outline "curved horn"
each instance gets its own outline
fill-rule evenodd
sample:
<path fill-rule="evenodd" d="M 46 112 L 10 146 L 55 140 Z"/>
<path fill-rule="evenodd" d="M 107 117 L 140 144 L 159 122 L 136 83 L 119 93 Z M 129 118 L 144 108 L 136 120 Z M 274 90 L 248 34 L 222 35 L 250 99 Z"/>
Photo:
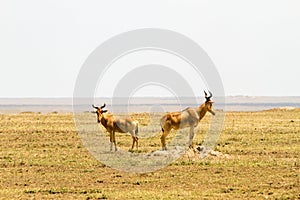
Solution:
<path fill-rule="evenodd" d="M 207 98 L 207 94 L 204 89 L 205 98 L 206 96 Z"/>
<path fill-rule="evenodd" d="M 212 97 L 212 93 L 209 91 L 208 91 L 210 95 L 209 98 L 211 98 Z"/>
<path fill-rule="evenodd" d="M 93 108 L 97 109 L 99 108 L 93 105 L 92 106 Z"/>
<path fill-rule="evenodd" d="M 107 105 L 104 103 L 100 108 L 102 109 L 103 108 Z"/>

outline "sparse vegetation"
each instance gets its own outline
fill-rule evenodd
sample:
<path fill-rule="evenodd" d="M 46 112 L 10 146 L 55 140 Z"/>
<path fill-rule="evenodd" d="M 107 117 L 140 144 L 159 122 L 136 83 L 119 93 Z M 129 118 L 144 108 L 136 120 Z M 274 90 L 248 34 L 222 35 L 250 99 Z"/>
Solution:
<path fill-rule="evenodd" d="M 96 160 L 84 147 L 76 131 L 72 114 L 51 113 L 45 114 L 28 112 L 20 114 L 0 114 L 0 197 L 6 199 L 28 199 L 32 198 L 41 199 L 266 199 L 300 199 L 300 193 L 300 110 L 274 110 L 259 112 L 230 112 L 226 114 L 226 119 L 222 134 L 214 149 L 230 156 L 226 157 L 211 156 L 201 160 L 190 160 L 186 157 L 182 157 L 172 164 L 156 172 L 141 174 L 126 173 L 109 168 Z M 147 132 L 140 140 L 140 151 L 135 153 L 146 152 L 161 149 L 160 141 L 161 131 L 155 122 L 151 122 L 150 114 L 146 113 L 140 114 L 133 113 L 134 118 L 140 121 L 141 127 L 140 133 Z M 201 144 L 209 125 L 210 116 L 206 116 L 201 123 L 196 136 L 194 140 L 196 144 Z M 117 133 L 118 146 L 124 149 L 129 149 L 131 145 L 131 137 Z M 91 123 L 96 123 L 96 119 L 93 115 Z M 169 141 L 174 137 L 176 133 L 171 133 Z M 188 135 L 188 130 L 184 130 Z"/>

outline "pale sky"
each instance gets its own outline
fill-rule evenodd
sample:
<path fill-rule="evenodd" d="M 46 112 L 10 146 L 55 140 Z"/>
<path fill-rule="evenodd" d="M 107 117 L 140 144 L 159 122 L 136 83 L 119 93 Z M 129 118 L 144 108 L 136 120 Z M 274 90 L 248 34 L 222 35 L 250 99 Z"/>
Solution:
<path fill-rule="evenodd" d="M 169 1 L 155 0 L 148 1 L 138 0 L 119 1 L 113 0 L 106 1 L 92 0 L 87 1 L 69 0 L 29 0 L 23 1 L 1 0 L 0 8 L 0 98 L 7 97 L 72 97 L 76 78 L 82 65 L 92 51 L 105 41 L 118 34 L 140 28 L 158 28 L 171 30 L 183 34 L 198 43 L 206 52 L 214 63 L 222 79 L 226 95 L 273 96 L 300 96 L 299 84 L 300 66 L 300 0 L 246 0 L 195 0 Z"/>

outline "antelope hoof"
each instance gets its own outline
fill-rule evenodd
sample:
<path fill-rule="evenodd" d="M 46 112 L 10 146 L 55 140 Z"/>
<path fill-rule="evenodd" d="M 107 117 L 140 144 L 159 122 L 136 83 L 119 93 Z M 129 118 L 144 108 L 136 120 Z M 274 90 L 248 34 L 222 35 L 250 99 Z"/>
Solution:
<path fill-rule="evenodd" d="M 131 148 L 127 151 L 131 152 L 134 152 L 134 148 Z"/>

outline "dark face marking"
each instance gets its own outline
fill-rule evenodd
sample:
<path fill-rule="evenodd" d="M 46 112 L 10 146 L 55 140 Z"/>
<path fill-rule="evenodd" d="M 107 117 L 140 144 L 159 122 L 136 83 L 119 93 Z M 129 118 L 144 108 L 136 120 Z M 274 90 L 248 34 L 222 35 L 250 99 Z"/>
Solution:
<path fill-rule="evenodd" d="M 102 110 L 102 107 L 103 109 L 106 105 L 104 102 L 103 106 L 100 107 L 100 108 L 93 105 L 91 106 L 96 109 L 98 109 L 96 111 L 97 117 L 97 121 L 99 124 L 103 116 L 102 114 L 108 111 L 106 110 Z"/>

